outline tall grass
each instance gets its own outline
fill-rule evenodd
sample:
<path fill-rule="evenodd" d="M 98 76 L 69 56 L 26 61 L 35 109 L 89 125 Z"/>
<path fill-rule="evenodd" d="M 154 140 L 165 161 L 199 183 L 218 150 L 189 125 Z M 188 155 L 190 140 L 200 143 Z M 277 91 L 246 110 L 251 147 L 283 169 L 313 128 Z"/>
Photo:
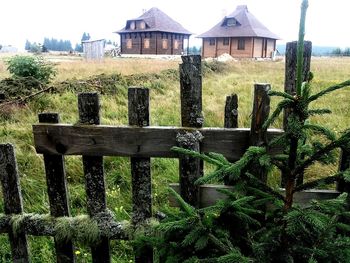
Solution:
<path fill-rule="evenodd" d="M 44 94 L 25 105 L 0 109 L 0 143 L 9 142 L 15 144 L 21 179 L 25 212 L 48 213 L 49 209 L 42 155 L 36 154 L 33 144 L 31 125 L 37 122 L 37 114 L 43 111 L 60 112 L 62 123 L 76 123 L 78 119 L 77 104 L 77 97 L 74 91 L 67 90 L 54 94 Z M 274 89 L 283 90 L 284 62 L 260 61 L 260 62 L 244 60 L 227 64 L 223 71 L 207 73 L 203 77 L 203 108 L 205 119 L 205 126 L 223 127 L 224 106 L 226 96 L 236 92 L 239 97 L 239 127 L 249 127 L 253 93 L 253 84 L 260 82 L 270 83 Z M 74 78 L 83 79 L 93 75 L 119 73 L 123 75 L 157 73 L 165 69 L 177 69 L 179 61 L 172 61 L 148 59 L 108 59 L 103 62 L 93 63 L 78 59 L 70 62 L 61 62 L 57 65 L 59 73 L 55 81 L 60 82 Z M 129 219 L 131 215 L 131 201 L 130 166 L 128 158 L 114 157 L 106 157 L 104 161 L 107 185 L 107 199 L 108 207 L 120 220 Z M 145 84 L 151 89 L 151 125 L 180 126 L 180 105 L 179 82 L 163 75 Z M 311 69 L 315 76 L 312 87 L 316 91 L 349 78 L 350 66 L 350 58 L 313 58 Z M 153 195 L 154 209 L 158 210 L 167 205 L 166 187 L 169 183 L 178 181 L 178 160 L 156 158 L 152 159 Z M 334 114 L 320 118 L 312 118 L 313 122 L 324 122 L 337 133 L 350 127 L 350 90 L 339 91 L 319 102 L 318 108 L 329 107 Z M 81 157 L 66 157 L 67 177 L 72 211 L 73 215 L 86 213 L 86 202 Z M 102 95 L 102 109 L 101 115 L 103 124 L 123 125 L 127 124 L 127 99 L 125 91 L 115 96 Z M 33 262 L 53 262 L 53 244 L 50 238 L 30 238 L 33 257 Z M 126 242 L 112 241 L 113 262 L 127 262 L 131 261 L 130 245 Z M 8 237 L 0 235 L 0 262 L 4 262 L 9 255 Z M 336 169 L 336 165 L 324 167 L 316 166 L 307 172 L 307 177 L 315 177 Z M 78 262 L 89 262 L 89 250 L 79 245 L 77 249 Z M 0 79 L 9 76 L 0 57 Z M 4 212 L 2 199 L 0 199 L 0 213 Z M 281 120 L 274 125 L 281 128 Z M 272 108 L 278 102 L 272 99 Z"/>

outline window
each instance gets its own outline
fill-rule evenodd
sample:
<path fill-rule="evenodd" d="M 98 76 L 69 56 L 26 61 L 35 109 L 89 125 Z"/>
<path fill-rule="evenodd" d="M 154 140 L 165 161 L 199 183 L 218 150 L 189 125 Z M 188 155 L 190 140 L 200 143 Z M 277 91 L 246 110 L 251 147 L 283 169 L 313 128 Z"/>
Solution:
<path fill-rule="evenodd" d="M 174 41 L 174 49 L 178 49 L 179 47 L 179 42 L 176 38 Z"/>
<path fill-rule="evenodd" d="M 209 41 L 209 45 L 211 46 L 215 45 L 215 39 L 214 38 L 210 38 Z"/>
<path fill-rule="evenodd" d="M 223 45 L 229 45 L 229 38 L 223 38 Z"/>
<path fill-rule="evenodd" d="M 130 38 L 126 40 L 126 45 L 127 49 L 131 49 L 132 47 L 132 39 Z"/>
<path fill-rule="evenodd" d="M 233 18 L 228 18 L 226 22 L 227 26 L 235 26 L 237 23 L 235 19 Z"/>
<path fill-rule="evenodd" d="M 140 29 L 145 29 L 146 26 L 144 21 L 141 21 L 140 24 Z"/>
<path fill-rule="evenodd" d="M 240 50 L 245 50 L 245 39 L 243 38 L 239 38 L 238 41 L 238 45 L 237 49 Z"/>
<path fill-rule="evenodd" d="M 167 49 L 168 47 L 168 40 L 166 39 L 162 39 L 162 47 L 163 49 Z"/>
<path fill-rule="evenodd" d="M 150 39 L 146 38 L 145 40 L 144 38 L 144 47 L 145 49 L 149 49 L 150 47 Z"/>
<path fill-rule="evenodd" d="M 135 29 L 135 21 L 132 21 L 130 24 L 130 29 L 133 30 Z"/>

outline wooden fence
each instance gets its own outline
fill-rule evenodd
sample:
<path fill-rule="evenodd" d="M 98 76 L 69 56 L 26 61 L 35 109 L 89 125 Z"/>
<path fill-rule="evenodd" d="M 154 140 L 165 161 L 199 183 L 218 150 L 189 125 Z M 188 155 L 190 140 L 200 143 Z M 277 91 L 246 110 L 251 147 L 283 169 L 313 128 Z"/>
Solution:
<path fill-rule="evenodd" d="M 255 84 L 252 120 L 251 128 L 237 128 L 238 108 L 237 95 L 227 96 L 225 111 L 225 128 L 203 128 L 202 100 L 201 56 L 184 56 L 180 67 L 181 113 L 182 127 L 160 127 L 150 126 L 149 101 L 149 89 L 134 87 L 128 89 L 128 98 L 129 126 L 109 126 L 100 124 L 100 105 L 98 93 L 82 93 L 78 95 L 79 124 L 60 124 L 58 113 L 47 113 L 39 114 L 39 124 L 33 125 L 35 148 L 39 154 L 43 154 L 45 167 L 50 208 L 50 217 L 30 215 L 24 213 L 16 161 L 13 146 L 9 144 L 0 145 L 0 175 L 4 198 L 5 214 L 0 215 L 0 233 L 8 233 L 14 262 L 30 262 L 26 235 L 54 237 L 57 262 L 75 262 L 74 239 L 57 239 L 57 222 L 65 217 L 73 225 L 77 217 L 71 217 L 69 207 L 64 155 L 82 155 L 87 199 L 88 219 L 95 223 L 99 230 L 99 242 L 91 244 L 92 262 L 111 262 L 109 242 L 112 239 L 127 239 L 126 234 L 121 223 L 115 221 L 112 215 L 108 211 L 106 201 L 106 190 L 103 166 L 103 156 L 126 156 L 131 158 L 132 193 L 133 212 L 132 223 L 135 227 L 142 224 L 152 216 L 151 157 L 179 158 L 179 187 L 175 186 L 185 200 L 195 206 L 207 205 L 214 201 L 209 197 L 216 192 L 213 186 L 195 186 L 196 179 L 203 175 L 203 164 L 200 160 L 174 153 L 171 149 L 175 145 L 202 152 L 219 152 L 232 161 L 239 159 L 249 145 L 264 145 L 267 139 L 281 134 L 283 130 L 273 129 L 265 131 L 261 127 L 269 113 L 270 106 L 267 94 L 270 84 Z M 136 263 L 153 262 L 153 250 L 149 249 L 134 258 Z M 349 166 L 349 153 L 343 152 L 341 170 Z M 338 191 L 327 191 L 327 198 L 336 196 Z M 293 64 L 287 56 L 287 72 Z M 310 192 L 300 196 L 301 199 L 310 194 L 314 197 L 314 193 Z M 270 151 L 277 152 L 282 149 L 275 148 Z M 348 190 L 344 185 L 340 190 Z M 311 54 L 311 50 L 306 49 Z"/>

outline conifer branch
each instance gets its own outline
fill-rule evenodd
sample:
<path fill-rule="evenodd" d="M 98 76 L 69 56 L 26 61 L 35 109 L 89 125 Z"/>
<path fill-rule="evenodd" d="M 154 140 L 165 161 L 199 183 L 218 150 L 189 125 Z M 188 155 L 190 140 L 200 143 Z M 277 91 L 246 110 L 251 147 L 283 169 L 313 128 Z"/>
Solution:
<path fill-rule="evenodd" d="M 275 96 L 284 97 L 282 98 L 288 99 L 292 101 L 296 100 L 295 99 L 295 97 L 285 92 L 276 91 L 270 90 L 268 93 L 269 96 Z"/>
<path fill-rule="evenodd" d="M 311 109 L 313 110 L 309 110 L 308 113 L 308 114 L 312 116 L 313 115 L 318 115 L 327 114 L 331 114 L 332 112 L 331 110 L 327 109 Z"/>
<path fill-rule="evenodd" d="M 317 186 L 324 185 L 332 184 L 333 183 L 340 179 L 343 173 L 337 173 L 337 174 L 323 178 L 319 179 L 309 182 L 303 184 L 296 187 L 295 188 L 293 192 L 297 192 L 310 189 L 316 188 Z"/>
<path fill-rule="evenodd" d="M 332 141 L 336 140 L 336 136 L 334 132 L 333 132 L 327 128 L 323 126 L 315 124 L 304 124 L 303 129 L 306 129 L 314 131 L 322 134 L 328 139 Z"/>
<path fill-rule="evenodd" d="M 265 122 L 263 125 L 262 129 L 266 129 L 272 124 L 273 124 L 277 117 L 279 116 L 283 109 L 290 107 L 294 102 L 294 101 L 289 99 L 285 99 L 278 103 L 278 104 L 275 110 L 271 115 Z"/>
<path fill-rule="evenodd" d="M 311 156 L 295 168 L 294 174 L 298 174 L 302 173 L 305 169 L 311 165 L 316 161 L 320 159 L 324 155 L 335 149 L 340 147 L 347 143 L 350 139 L 350 131 L 347 131 L 346 133 L 341 136 L 341 137 L 334 141 L 333 141 L 321 149 L 317 151 Z"/>
<path fill-rule="evenodd" d="M 315 100 L 316 100 L 322 96 L 327 94 L 329 93 L 345 87 L 350 86 L 350 80 L 348 80 L 343 82 L 329 87 L 325 89 L 320 92 L 309 97 L 308 101 L 309 103 Z"/>
<path fill-rule="evenodd" d="M 176 200 L 179 204 L 180 208 L 188 215 L 191 216 L 195 215 L 195 208 L 190 205 L 183 200 L 183 199 L 174 189 L 170 188 L 169 187 L 169 191 L 173 194 L 176 199 Z"/>

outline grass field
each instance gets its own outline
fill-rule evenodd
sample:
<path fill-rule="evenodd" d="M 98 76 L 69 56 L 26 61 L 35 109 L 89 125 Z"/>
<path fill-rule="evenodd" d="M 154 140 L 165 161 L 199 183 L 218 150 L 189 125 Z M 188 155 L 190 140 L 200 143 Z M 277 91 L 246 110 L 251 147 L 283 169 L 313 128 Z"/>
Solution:
<path fill-rule="evenodd" d="M 176 76 L 159 72 L 168 69 L 177 69 L 180 61 L 174 61 L 147 59 L 107 59 L 102 62 L 86 62 L 79 58 L 57 63 L 58 74 L 53 84 L 60 92 L 43 95 L 30 101 L 27 105 L 0 108 L 0 143 L 15 143 L 21 178 L 25 212 L 48 213 L 49 210 L 42 156 L 35 153 L 30 125 L 37 122 L 37 114 L 44 111 L 59 112 L 63 123 L 76 123 L 78 118 L 76 89 L 59 87 L 79 83 L 94 75 L 120 73 L 122 78 L 138 85 L 143 84 L 151 89 L 151 125 L 180 126 L 180 113 L 179 84 Z M 203 108 L 206 126 L 223 127 L 224 105 L 226 96 L 236 92 L 239 97 L 239 127 L 249 127 L 254 83 L 270 83 L 273 89 L 283 90 L 284 72 L 284 61 L 252 61 L 244 60 L 223 65 L 219 68 L 204 75 L 203 80 Z M 113 211 L 120 220 L 129 219 L 131 210 L 130 175 L 129 162 L 127 158 L 105 157 L 106 180 L 108 189 L 107 196 L 108 208 Z M 350 58 L 313 58 L 311 68 L 315 76 L 312 85 L 314 92 L 350 78 Z M 338 133 L 350 127 L 350 87 L 346 90 L 338 91 L 319 102 L 318 108 L 328 107 L 333 111 L 332 115 L 311 119 L 317 123 L 324 123 Z M 178 181 L 177 160 L 156 158 L 152 160 L 153 198 L 155 210 L 165 207 L 167 198 L 166 186 L 170 183 Z M 85 195 L 81 159 L 77 157 L 66 157 L 66 163 L 71 205 L 73 216 L 85 212 Z M 125 85 L 116 90 L 116 95 L 102 95 L 102 124 L 127 124 L 127 104 L 126 89 Z M 53 241 L 47 238 L 29 238 L 34 262 L 54 262 Z M 114 262 L 132 262 L 131 249 L 127 242 L 112 241 Z M 313 166 L 307 173 L 307 178 L 318 177 L 337 170 L 337 164 L 330 166 Z M 6 236 L 0 236 L 0 262 L 6 262 L 10 252 Z M 78 262 L 89 262 L 89 250 L 78 243 L 77 252 Z M 0 80 L 8 76 L 4 62 L 5 57 L 0 57 Z M 0 198 L 0 213 L 3 213 L 3 204 Z M 274 126 L 281 127 L 281 119 Z M 277 102 L 273 97 L 272 108 Z"/>

